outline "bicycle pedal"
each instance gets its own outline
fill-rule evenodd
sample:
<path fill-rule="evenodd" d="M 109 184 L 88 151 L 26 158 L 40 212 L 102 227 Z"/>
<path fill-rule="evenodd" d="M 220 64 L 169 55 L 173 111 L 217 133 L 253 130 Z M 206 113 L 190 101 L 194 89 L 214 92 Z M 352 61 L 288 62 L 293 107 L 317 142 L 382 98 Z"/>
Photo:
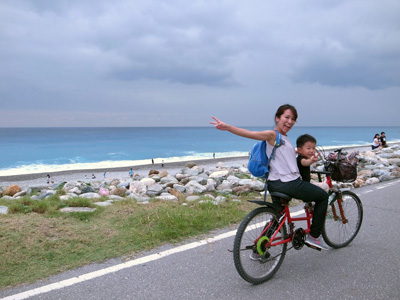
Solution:
<path fill-rule="evenodd" d="M 310 243 L 305 242 L 305 245 L 309 247 L 318 251 L 321 251 L 322 249 L 313 245 L 309 244 Z"/>

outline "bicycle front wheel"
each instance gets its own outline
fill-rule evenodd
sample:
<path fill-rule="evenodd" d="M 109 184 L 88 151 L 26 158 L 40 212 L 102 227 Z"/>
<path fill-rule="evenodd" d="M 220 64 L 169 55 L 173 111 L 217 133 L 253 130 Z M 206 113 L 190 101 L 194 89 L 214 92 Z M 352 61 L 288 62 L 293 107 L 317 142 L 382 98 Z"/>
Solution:
<path fill-rule="evenodd" d="M 339 248 L 347 246 L 357 235 L 361 227 L 363 216 L 363 209 L 361 201 L 357 195 L 349 191 L 344 191 L 341 193 L 342 197 L 342 201 L 336 199 L 328 206 L 326 218 L 322 233 L 324 239 L 327 244 L 333 248 Z"/>
<path fill-rule="evenodd" d="M 287 243 L 273 246 L 269 243 L 277 230 L 280 215 L 273 209 L 266 207 L 259 207 L 248 214 L 242 222 L 239 227 L 236 234 L 234 243 L 233 252 L 235 266 L 240 276 L 245 280 L 253 284 L 259 284 L 268 280 L 275 274 L 280 267 L 284 259 L 287 247 Z M 273 243 L 283 240 L 286 236 L 286 227 L 284 223 L 272 242 Z"/>

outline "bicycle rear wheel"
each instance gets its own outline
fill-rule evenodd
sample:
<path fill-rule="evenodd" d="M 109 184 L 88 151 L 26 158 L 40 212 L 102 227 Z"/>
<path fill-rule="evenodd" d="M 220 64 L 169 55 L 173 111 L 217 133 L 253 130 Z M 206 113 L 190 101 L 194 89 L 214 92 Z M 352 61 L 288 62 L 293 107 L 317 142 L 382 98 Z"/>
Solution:
<path fill-rule="evenodd" d="M 241 223 L 236 233 L 233 250 L 233 254 L 235 266 L 240 276 L 245 280 L 253 284 L 259 284 L 268 280 L 275 274 L 280 267 L 285 257 L 287 247 L 287 243 L 271 247 L 267 245 L 277 229 L 280 215 L 273 209 L 266 207 L 259 207 L 248 214 Z M 286 227 L 284 223 L 273 241 L 281 240 L 286 237 Z M 253 260 L 254 256 L 259 256 L 259 260 Z M 268 226 L 268 230 L 263 234 L 263 231 Z"/>
<path fill-rule="evenodd" d="M 339 248 L 347 246 L 357 235 L 361 227 L 363 216 L 363 209 L 361 201 L 357 195 L 349 191 L 344 191 L 341 193 L 342 197 L 342 201 L 340 205 L 338 199 L 335 199 L 333 203 L 328 206 L 326 220 L 322 232 L 323 237 L 326 243 L 333 248 Z M 341 210 L 342 209 L 344 218 L 342 217 Z"/>

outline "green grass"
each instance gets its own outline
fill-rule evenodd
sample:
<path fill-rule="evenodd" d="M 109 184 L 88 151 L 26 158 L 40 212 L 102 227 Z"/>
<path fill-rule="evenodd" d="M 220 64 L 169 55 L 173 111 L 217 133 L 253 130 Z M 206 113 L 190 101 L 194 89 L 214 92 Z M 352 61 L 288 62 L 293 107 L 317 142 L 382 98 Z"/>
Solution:
<path fill-rule="evenodd" d="M 239 223 L 248 212 L 257 206 L 247 202 L 243 196 L 241 202 L 228 201 L 219 205 L 195 202 L 184 206 L 179 202 L 152 201 L 146 205 L 136 203 L 129 200 L 119 201 L 108 207 L 97 207 L 96 212 L 62 213 L 58 209 L 68 206 L 79 206 L 94 207 L 92 200 L 76 198 L 65 201 L 60 201 L 58 195 L 54 195 L 43 201 L 30 200 L 27 196 L 19 200 L 7 201 L 0 200 L 0 205 L 9 205 L 9 215 L 0 215 L 0 289 L 23 283 L 31 283 L 57 273 L 95 262 L 100 262 L 115 257 L 121 257 L 133 258 L 136 254 L 159 246 L 165 243 L 177 243 L 189 238 L 204 234 L 214 229 L 220 228 Z M 254 195 L 249 195 L 245 198 L 254 198 Z"/>

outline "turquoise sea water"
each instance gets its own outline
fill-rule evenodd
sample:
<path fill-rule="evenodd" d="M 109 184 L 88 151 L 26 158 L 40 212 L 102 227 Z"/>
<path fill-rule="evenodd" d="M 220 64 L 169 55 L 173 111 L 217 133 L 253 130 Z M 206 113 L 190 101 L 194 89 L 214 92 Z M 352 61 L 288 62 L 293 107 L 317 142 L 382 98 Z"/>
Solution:
<path fill-rule="evenodd" d="M 255 141 L 235 136 L 227 132 L 220 131 L 211 126 L 209 127 L 192 127 L 110 128 L 0 128 L 0 176 L 67 170 L 132 166 L 151 163 L 152 158 L 157 163 L 164 162 L 212 158 L 214 151 L 217 157 L 225 157 L 247 155 Z M 374 134 L 385 130 L 388 141 L 400 141 L 400 127 L 294 127 L 288 135 L 294 145 L 298 135 L 307 133 L 316 137 L 319 145 L 326 147 L 333 147 L 363 145 L 371 145 Z M 260 130 L 273 129 L 263 127 L 247 127 L 251 130 Z"/>

